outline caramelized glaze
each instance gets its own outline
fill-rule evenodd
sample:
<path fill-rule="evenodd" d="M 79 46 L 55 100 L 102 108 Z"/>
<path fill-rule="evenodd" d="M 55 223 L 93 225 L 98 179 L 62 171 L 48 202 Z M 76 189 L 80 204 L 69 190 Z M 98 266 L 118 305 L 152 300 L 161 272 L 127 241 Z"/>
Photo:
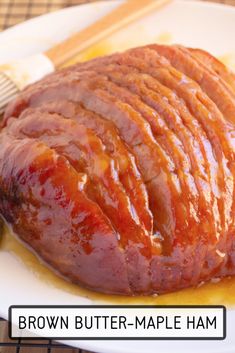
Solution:
<path fill-rule="evenodd" d="M 48 285 L 68 293 L 90 299 L 95 302 L 105 302 L 109 304 L 117 304 L 122 305 L 126 304 L 133 305 L 137 304 L 156 305 L 225 305 L 231 307 L 235 307 L 235 277 L 222 279 L 221 281 L 217 281 L 204 284 L 202 283 L 199 287 L 187 289 L 167 294 L 163 294 L 158 296 L 141 296 L 133 297 L 125 296 L 107 295 L 88 290 L 71 283 L 60 277 L 47 267 L 21 242 L 13 235 L 11 234 L 11 230 L 5 226 L 5 230 L 2 238 L 0 242 L 0 251 L 8 252 L 12 256 L 16 257 L 22 265 L 27 267 L 28 270 L 34 273 L 40 281 L 46 282 Z"/>
<path fill-rule="evenodd" d="M 46 147 L 55 151 L 55 160 L 61 154 L 77 173 L 86 173 L 89 179 L 86 188 L 86 193 L 91 200 L 97 203 L 118 232 L 120 228 L 126 239 L 136 243 L 137 252 L 129 252 L 125 258 L 124 273 L 128 262 L 134 260 L 131 266 L 135 275 L 124 290 L 111 289 L 113 293 L 142 293 L 165 292 L 197 284 L 201 281 L 234 273 L 233 217 L 235 209 L 233 176 L 235 171 L 234 166 L 233 126 L 228 125 L 233 122 L 235 102 L 228 86 L 219 82 L 216 72 L 208 73 L 203 63 L 197 64 L 187 51 L 172 47 L 179 55 L 180 61 L 172 59 L 171 50 L 167 46 L 153 45 L 148 47 L 136 49 L 126 53 L 90 62 L 83 73 L 82 64 L 48 77 L 27 89 L 9 106 L 5 116 L 5 122 L 13 116 L 25 122 L 25 111 L 32 109 L 31 132 L 38 131 L 40 136 L 20 135 L 19 131 L 10 129 L 11 121 L 5 131 L 12 134 L 12 142 L 17 144 L 17 139 L 22 138 L 38 139 L 44 142 Z M 46 114 L 52 114 L 44 108 L 50 102 L 56 104 L 62 100 L 84 106 L 86 112 L 97 114 L 115 126 L 118 135 L 136 160 L 136 164 L 148 192 L 150 201 L 149 208 L 154 218 L 154 235 L 160 235 L 156 255 L 149 242 L 152 236 L 151 230 L 147 233 L 150 252 L 142 250 L 144 235 L 138 221 L 133 211 L 133 221 L 137 223 L 134 228 L 129 227 L 130 223 L 124 212 L 127 202 L 120 208 L 120 218 L 124 223 L 116 222 L 105 206 L 102 193 L 100 203 L 94 191 L 100 180 L 96 169 L 82 166 L 80 157 L 75 162 L 71 156 L 78 155 L 73 150 L 78 134 L 70 142 L 66 138 L 66 134 L 56 143 L 48 131 L 55 131 L 55 120 L 59 118 L 54 114 L 51 127 L 40 133 Z M 162 89 L 156 86 L 157 81 L 176 95 L 191 122 L 195 118 L 200 125 L 212 152 L 208 159 L 204 150 L 204 161 L 195 159 L 193 169 L 190 165 L 197 152 L 190 147 L 190 141 L 200 142 L 200 136 L 194 132 L 191 138 L 183 120 L 177 122 L 177 102 L 172 99 L 169 104 L 164 101 L 166 97 Z M 8 185 L 8 179 L 16 180 L 16 185 L 10 186 L 10 192 L 19 189 L 24 203 L 37 185 L 24 189 L 14 173 L 20 166 L 16 157 L 12 169 L 3 179 L 3 186 Z M 28 228 L 22 223 L 18 234 L 30 244 L 33 240 Z M 14 225 L 15 215 L 8 219 L 8 210 L 12 207 L 6 190 L 3 200 L 6 204 L 4 216 Z M 157 297 L 138 297 L 134 300 L 153 300 L 159 302 L 177 294 L 170 294 Z M 164 119 L 159 126 L 150 117 L 148 108 L 153 109 L 156 118 L 158 113 Z M 111 62 L 117 64 L 122 76 L 118 77 L 111 64 L 108 77 L 111 82 L 107 82 L 107 66 Z M 184 293 L 192 291 L 199 292 L 216 283 L 211 283 L 196 289 L 192 289 L 178 292 L 182 299 Z M 78 268 L 84 265 L 94 278 L 94 267 L 83 264 L 79 260 L 74 263 Z M 109 262 L 102 260 L 102 267 L 112 267 L 113 274 L 117 273 L 109 255 Z M 144 89 L 138 90 L 142 83 L 141 75 L 150 76 L 153 81 L 146 80 Z M 146 262 L 138 267 L 140 261 L 134 257 L 138 254 L 144 255 Z M 44 167 L 43 163 L 32 170 L 36 177 Z M 38 218 L 35 224 L 38 234 L 44 234 L 44 230 L 39 227 Z M 205 177 L 197 171 L 204 162 L 205 168 Z M 135 237 L 140 227 L 141 242 L 137 243 Z M 104 184 L 112 179 L 111 174 L 104 176 Z M 123 72 L 127 66 L 136 77 Z M 84 153 L 96 156 L 92 147 Z M 44 251 L 45 243 L 39 250 L 34 246 L 39 255 Z M 112 190 L 111 184 L 107 183 L 107 196 Z M 21 168 L 31 170 L 33 164 L 25 165 Z M 128 244 L 121 241 L 122 249 L 128 248 Z M 43 123 L 38 125 L 38 111 Z M 35 198 L 35 202 L 49 202 L 42 199 Z M 204 82 L 200 77 L 207 73 L 207 78 Z M 74 256 L 74 250 L 71 246 L 67 254 L 69 259 L 71 248 Z M 104 290 L 94 284 L 95 291 Z M 165 130 L 161 132 L 162 123 L 166 123 Z M 63 188 L 67 185 L 61 174 Z M 229 279 L 219 281 L 218 287 Z M 68 214 L 62 210 L 61 218 Z M 94 256 L 95 248 L 88 252 Z M 69 224 L 65 233 L 70 234 Z M 50 264 L 50 256 L 44 256 Z M 53 241 L 47 234 L 48 243 Z M 60 236 L 60 232 L 55 231 L 56 237 Z M 220 88 L 217 95 L 214 88 Z M 75 184 L 68 191 L 76 189 Z M 63 163 L 63 171 L 68 172 Z M 90 133 L 84 132 L 88 139 Z M 79 203 L 77 196 L 73 201 Z M 114 247 L 107 247 L 108 252 Z M 75 281 L 80 281 L 80 274 Z M 225 97 L 228 104 L 224 106 Z M 58 197 L 55 193 L 55 204 Z M 119 212 L 119 206 L 114 211 Z M 56 259 L 55 255 L 56 249 L 52 255 Z M 7 154 L 2 157 L 3 162 Z"/>

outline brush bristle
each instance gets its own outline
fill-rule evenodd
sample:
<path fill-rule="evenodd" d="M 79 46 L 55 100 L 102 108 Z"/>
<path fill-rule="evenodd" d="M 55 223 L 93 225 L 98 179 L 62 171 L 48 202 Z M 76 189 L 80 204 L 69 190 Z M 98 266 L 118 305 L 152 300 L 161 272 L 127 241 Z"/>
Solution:
<path fill-rule="evenodd" d="M 3 72 L 0 72 L 0 115 L 3 114 L 5 109 L 7 105 L 12 99 L 16 97 L 19 92 L 19 90 L 15 83 Z"/>

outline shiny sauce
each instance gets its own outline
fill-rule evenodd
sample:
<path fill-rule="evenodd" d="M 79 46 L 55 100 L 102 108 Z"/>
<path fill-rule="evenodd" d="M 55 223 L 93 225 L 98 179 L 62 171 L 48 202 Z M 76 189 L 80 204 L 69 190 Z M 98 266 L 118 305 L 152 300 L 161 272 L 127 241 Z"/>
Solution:
<path fill-rule="evenodd" d="M 97 302 L 107 302 L 111 304 L 132 304 L 173 305 L 185 305 L 189 304 L 196 305 L 225 305 L 235 307 L 235 277 L 231 278 L 226 278 L 219 280 L 213 280 L 208 283 L 201 283 L 197 288 L 191 288 L 172 293 L 162 295 L 146 296 L 132 297 L 100 294 L 83 288 L 77 285 L 71 283 L 60 277 L 50 269 L 32 252 L 20 241 L 12 234 L 9 228 L 5 226 L 2 236 L 0 234 L 0 251 L 7 252 L 18 259 L 25 266 L 33 272 L 38 279 L 44 282 L 48 285 L 68 293 L 79 296 L 85 297 Z M 119 49 L 113 48 L 110 42 L 103 41 L 83 52 L 64 65 L 67 66 L 80 61 L 85 61 L 95 57 L 111 53 Z M 235 70 L 235 54 L 229 54 L 219 58 L 223 62 L 231 68 Z M 156 38 L 156 42 L 164 44 L 170 44 L 172 37 L 170 33 L 166 32 L 161 34 Z"/>
<path fill-rule="evenodd" d="M 55 274 L 51 269 L 47 268 L 45 264 L 20 241 L 13 235 L 11 233 L 10 229 L 5 226 L 3 234 L 0 241 L 0 251 L 4 251 L 14 256 L 25 266 L 33 272 L 38 279 L 55 288 L 74 295 L 85 297 L 97 302 L 107 302 L 111 304 L 129 304 L 170 305 L 225 305 L 235 307 L 235 277 L 231 278 L 226 278 L 219 281 L 212 280 L 211 282 L 205 284 L 201 283 L 197 288 L 191 288 L 168 294 L 161 295 L 129 297 L 125 296 L 109 295 L 102 294 L 91 291 L 69 282 Z"/>

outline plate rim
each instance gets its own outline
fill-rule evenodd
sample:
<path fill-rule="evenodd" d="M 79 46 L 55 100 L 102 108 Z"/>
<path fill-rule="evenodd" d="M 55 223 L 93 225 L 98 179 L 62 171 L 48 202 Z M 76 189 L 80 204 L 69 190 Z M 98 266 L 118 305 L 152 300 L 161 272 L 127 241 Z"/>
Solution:
<path fill-rule="evenodd" d="M 18 24 L 8 29 L 7 29 L 0 33 L 0 39 L 4 33 L 7 33 L 12 32 L 17 30 L 26 24 L 29 25 L 29 26 L 35 22 L 39 21 L 43 18 L 47 17 L 49 18 L 55 14 L 60 13 L 62 14 L 68 12 L 72 11 L 75 8 L 89 7 L 93 7 L 95 3 L 88 3 L 86 4 L 76 5 L 66 8 L 61 9 L 45 14 L 38 16 Z M 199 6 L 202 8 L 218 8 L 226 10 L 233 11 L 235 16 L 235 6 L 208 2 L 204 2 L 196 0 L 189 0 L 191 1 L 183 0 L 175 0 L 172 2 L 184 3 L 184 5 L 189 6 L 193 5 L 194 6 Z M 96 5 L 101 6 L 109 6 L 110 3 L 118 3 L 121 1 L 117 0 L 103 0 L 98 2 L 97 1 Z M 80 346 L 84 349 L 94 349 L 94 346 L 92 341 L 87 341 L 87 345 L 85 340 L 84 342 L 83 342 L 81 342 Z M 228 350 L 224 349 L 221 353 L 230 352 L 232 353 L 232 350 Z M 121 351 L 115 350 L 112 351 L 116 353 Z M 66 344 L 66 342 L 62 342 Z M 1 312 L 1 307 L 0 310 Z M 68 345 L 68 340 L 67 342 Z"/>

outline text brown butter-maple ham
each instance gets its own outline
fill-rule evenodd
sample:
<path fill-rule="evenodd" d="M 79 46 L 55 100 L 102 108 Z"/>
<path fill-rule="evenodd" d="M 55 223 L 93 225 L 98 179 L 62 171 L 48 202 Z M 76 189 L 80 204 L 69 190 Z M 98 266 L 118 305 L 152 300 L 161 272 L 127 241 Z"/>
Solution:
<path fill-rule="evenodd" d="M 0 212 L 19 237 L 26 243 L 47 263 L 65 278 L 100 292 L 131 295 L 161 293 L 172 291 L 198 284 L 216 277 L 235 275 L 235 196 L 235 75 L 214 57 L 203 50 L 154 44 L 99 58 L 61 70 L 28 87 L 7 107 L 0 136 Z"/>

